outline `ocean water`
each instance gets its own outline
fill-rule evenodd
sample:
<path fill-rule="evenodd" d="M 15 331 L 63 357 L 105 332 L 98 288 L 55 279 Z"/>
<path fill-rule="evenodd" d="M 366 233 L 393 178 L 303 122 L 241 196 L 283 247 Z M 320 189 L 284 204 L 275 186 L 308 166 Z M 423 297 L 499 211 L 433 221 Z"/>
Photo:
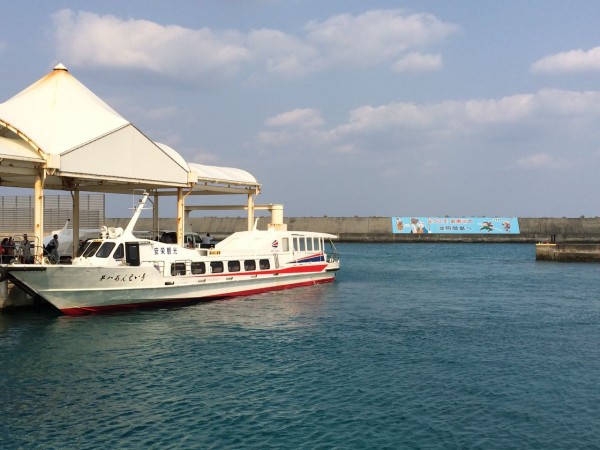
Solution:
<path fill-rule="evenodd" d="M 600 447 L 600 265 L 536 262 L 533 244 L 338 244 L 343 266 L 335 283 L 181 307 L 71 318 L 44 311 L 0 314 L 0 449 L 393 449 L 412 448 L 551 449 L 596 448 Z"/>

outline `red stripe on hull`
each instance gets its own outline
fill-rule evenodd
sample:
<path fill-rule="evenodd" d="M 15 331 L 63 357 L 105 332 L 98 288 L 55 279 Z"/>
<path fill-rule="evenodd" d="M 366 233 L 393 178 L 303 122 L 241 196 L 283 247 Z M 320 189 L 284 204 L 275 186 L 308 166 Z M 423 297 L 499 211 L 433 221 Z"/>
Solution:
<path fill-rule="evenodd" d="M 208 297 L 180 299 L 163 300 L 152 302 L 145 302 L 126 304 L 87 307 L 67 308 L 59 310 L 66 315 L 75 316 L 121 310 L 128 310 L 140 308 L 153 307 L 181 304 L 187 304 L 213 300 L 258 294 L 272 291 L 285 290 L 287 289 L 331 282 L 335 281 L 335 276 L 320 280 L 315 280 L 305 281 L 278 286 L 244 290 Z"/>
<path fill-rule="evenodd" d="M 234 272 L 236 273 L 227 272 L 215 274 L 203 274 L 199 277 L 206 278 L 229 277 L 233 275 L 260 275 L 279 274 L 283 274 L 290 275 L 288 274 L 311 273 L 319 273 L 323 272 L 326 268 L 328 264 L 313 265 L 306 265 L 290 267 L 286 268 L 274 269 L 250 272 Z"/>

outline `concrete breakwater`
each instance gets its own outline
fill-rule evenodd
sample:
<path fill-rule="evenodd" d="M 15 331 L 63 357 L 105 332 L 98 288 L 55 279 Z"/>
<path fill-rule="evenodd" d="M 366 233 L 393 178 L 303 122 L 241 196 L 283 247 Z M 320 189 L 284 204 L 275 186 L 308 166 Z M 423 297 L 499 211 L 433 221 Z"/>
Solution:
<path fill-rule="evenodd" d="M 572 262 L 600 262 L 600 245 L 596 244 L 584 244 L 561 243 L 557 244 L 536 244 L 536 260 L 541 261 Z"/>
<path fill-rule="evenodd" d="M 291 217 L 283 220 L 291 231 L 319 231 L 338 235 L 341 242 L 373 242 L 382 243 L 405 242 L 488 242 L 492 243 L 503 242 L 535 243 L 542 242 L 587 243 L 600 243 L 600 218 L 519 218 L 520 234 L 505 234 L 495 233 L 463 235 L 453 234 L 393 234 L 391 217 Z M 203 217 L 190 219 L 189 230 L 202 234 L 209 233 L 217 240 L 221 239 L 236 231 L 244 231 L 247 227 L 246 217 Z M 160 230 L 176 230 L 176 218 L 165 218 L 160 220 Z M 152 219 L 141 218 L 136 226 L 137 230 L 151 231 L 152 227 Z M 124 227 L 129 223 L 127 218 L 107 219 L 107 226 Z M 266 229 L 271 217 L 260 217 L 258 224 L 258 229 Z"/>

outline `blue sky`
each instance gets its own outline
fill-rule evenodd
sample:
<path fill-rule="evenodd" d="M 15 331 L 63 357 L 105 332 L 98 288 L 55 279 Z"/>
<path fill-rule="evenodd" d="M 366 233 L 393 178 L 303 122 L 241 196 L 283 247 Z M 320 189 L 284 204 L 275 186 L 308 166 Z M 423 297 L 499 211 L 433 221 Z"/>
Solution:
<path fill-rule="evenodd" d="M 193 0 L 67 1 L 13 2 L 3 5 L 0 50 L 4 70 L 0 71 L 0 101 L 4 101 L 46 74 L 60 61 L 73 75 L 152 139 L 172 146 L 190 162 L 242 168 L 252 173 L 264 187 L 256 203 L 284 203 L 286 216 L 380 216 L 415 215 L 557 217 L 599 216 L 600 176 L 600 1 L 399 1 Z M 128 215 L 108 205 L 108 215 Z"/>

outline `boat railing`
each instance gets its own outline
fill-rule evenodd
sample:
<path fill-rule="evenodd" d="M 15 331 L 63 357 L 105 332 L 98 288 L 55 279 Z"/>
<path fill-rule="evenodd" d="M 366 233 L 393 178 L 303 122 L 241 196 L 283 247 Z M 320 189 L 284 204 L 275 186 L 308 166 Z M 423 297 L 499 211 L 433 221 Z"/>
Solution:
<path fill-rule="evenodd" d="M 165 262 L 162 260 L 144 260 L 140 261 L 140 266 L 153 266 L 159 273 L 164 274 L 165 266 Z"/>
<path fill-rule="evenodd" d="M 327 252 L 328 257 L 327 258 L 327 262 L 330 263 L 334 263 L 339 261 L 339 257 L 338 254 L 337 249 L 334 244 L 331 240 L 329 240 L 329 244 L 331 248 L 331 252 Z"/>
<path fill-rule="evenodd" d="M 48 259 L 44 255 L 44 246 L 38 243 L 36 236 L 33 241 L 29 241 L 29 261 L 25 261 L 24 258 L 25 252 L 23 248 L 22 242 L 15 240 L 13 236 L 14 244 L 12 258 L 6 263 L 15 264 L 34 264 L 38 265 L 49 264 Z M 6 254 L 6 258 L 10 257 Z"/>

